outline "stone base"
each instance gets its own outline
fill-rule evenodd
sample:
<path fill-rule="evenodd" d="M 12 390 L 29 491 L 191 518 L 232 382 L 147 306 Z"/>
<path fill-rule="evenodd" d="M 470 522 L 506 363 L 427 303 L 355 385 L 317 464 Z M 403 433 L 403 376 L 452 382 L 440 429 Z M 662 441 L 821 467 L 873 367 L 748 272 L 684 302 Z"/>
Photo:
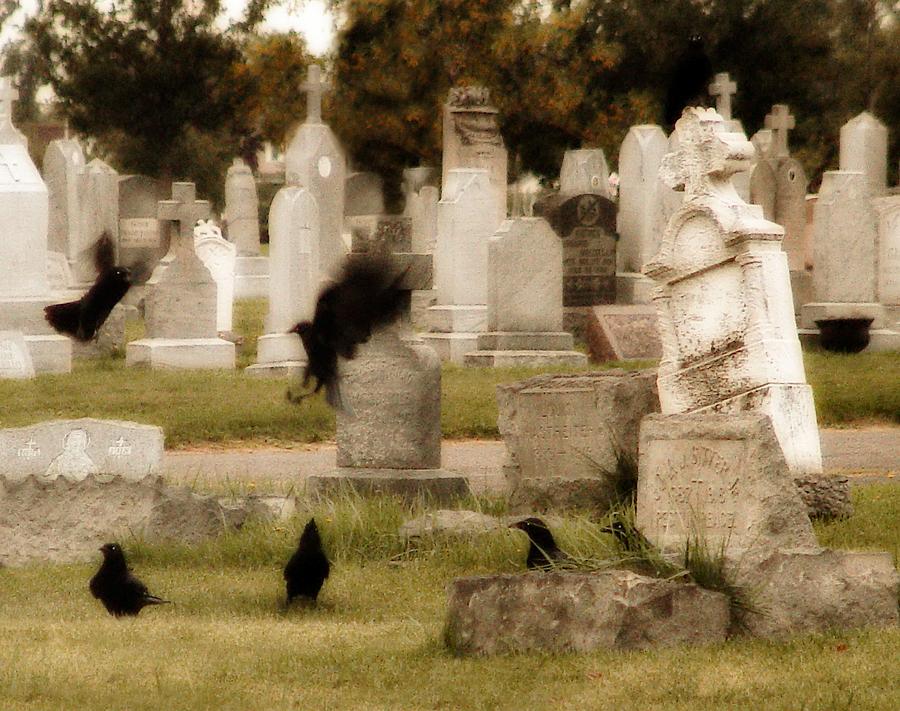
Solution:
<path fill-rule="evenodd" d="M 616 303 L 621 304 L 649 304 L 652 300 L 652 294 L 655 284 L 653 280 L 643 274 L 627 272 L 616 273 L 615 281 L 616 283 Z"/>
<path fill-rule="evenodd" d="M 306 364 L 307 358 L 301 339 L 294 333 L 269 333 L 260 337 L 257 342 L 257 365 L 289 364 L 294 363 Z"/>
<path fill-rule="evenodd" d="M 428 308 L 430 331 L 438 333 L 459 333 L 484 332 L 487 328 L 487 305 L 437 305 Z"/>
<path fill-rule="evenodd" d="M 144 367 L 170 369 L 235 369 L 235 344 L 218 338 L 203 338 L 201 339 L 142 339 L 129 343 L 126 348 L 126 367 Z"/>
<path fill-rule="evenodd" d="M 602 514 L 606 513 L 617 499 L 616 482 L 610 478 L 600 475 L 590 477 L 574 478 L 553 477 L 547 478 L 522 478 L 520 474 L 507 467 L 504 472 L 508 480 L 516 482 L 509 498 L 511 510 L 520 512 L 572 510 L 588 510 Z"/>
<path fill-rule="evenodd" d="M 801 309 L 800 325 L 803 329 L 817 331 L 816 320 L 869 318 L 873 319 L 871 326 L 872 331 L 886 327 L 886 318 L 885 309 L 880 303 L 853 303 L 819 302 L 804 304 Z"/>
<path fill-rule="evenodd" d="M 462 365 L 466 354 L 477 350 L 477 343 L 478 333 L 424 333 L 420 335 L 425 343 L 434 349 L 442 362 L 450 362 Z"/>
<path fill-rule="evenodd" d="M 466 478 L 456 473 L 441 469 L 373 469 L 342 467 L 328 474 L 318 474 L 309 476 L 306 481 L 306 496 L 325 497 L 349 490 L 366 495 L 393 495 L 412 500 L 421 498 L 440 504 L 451 503 L 469 494 L 470 490 Z"/>
<path fill-rule="evenodd" d="M 574 346 L 573 336 L 567 332 L 489 332 L 478 335 L 477 343 L 479 351 L 571 351 Z"/>
<path fill-rule="evenodd" d="M 504 350 L 500 351 L 476 351 L 465 354 L 463 364 L 472 367 L 532 367 L 555 366 L 582 366 L 587 364 L 587 355 L 576 351 L 553 351 L 533 350 L 511 351 Z"/>
<path fill-rule="evenodd" d="M 869 342 L 863 353 L 900 351 L 900 330 L 891 330 L 883 329 L 869 330 Z M 818 329 L 798 329 L 798 336 L 804 350 L 812 351 L 821 350 L 820 335 Z"/>
<path fill-rule="evenodd" d="M 46 320 L 44 316 L 44 308 L 49 305 L 62 302 L 62 299 L 58 300 L 50 297 L 42 298 L 0 298 L 0 330 L 7 330 L 20 331 L 24 334 L 45 335 L 52 335 L 57 334 Z M 73 298 L 80 298 L 80 293 Z"/>
<path fill-rule="evenodd" d="M 235 268 L 234 299 L 266 298 L 269 296 L 269 264 L 268 257 L 262 256 L 239 256 L 236 261 Z"/>
<path fill-rule="evenodd" d="M 589 306 L 564 306 L 563 313 L 563 328 L 566 332 L 570 333 L 577 339 L 582 341 L 586 340 L 586 334 L 590 308 Z"/>
<path fill-rule="evenodd" d="M 596 573 L 555 572 L 461 578 L 450 583 L 446 643 L 456 654 L 479 655 L 519 652 L 583 652 L 598 649 L 643 649 L 661 646 L 720 643 L 725 641 L 730 622 L 729 605 L 726 596 L 680 580 L 659 580 L 624 570 L 612 570 Z"/>
<path fill-rule="evenodd" d="M 782 638 L 797 634 L 867 627 L 894 627 L 900 623 L 897 600 L 900 578 L 889 553 L 840 551 L 821 549 L 808 551 L 779 551 L 757 566 L 743 566 L 736 560 L 737 583 L 750 591 L 753 603 L 758 609 L 758 614 L 750 614 L 745 621 L 749 633 L 755 636 Z"/>
<path fill-rule="evenodd" d="M 289 378 L 291 379 L 302 378 L 306 367 L 306 362 L 294 361 L 283 361 L 272 363 L 259 363 L 251 365 L 244 369 L 244 373 L 249 376 L 267 378 Z"/>
<path fill-rule="evenodd" d="M 411 291 L 410 304 L 410 322 L 413 329 L 418 332 L 428 331 L 431 325 L 429 310 L 436 305 L 437 291 L 434 289 L 416 290 Z"/>
<path fill-rule="evenodd" d="M 59 374 L 72 372 L 72 342 L 68 337 L 57 335 L 41 335 L 31 336 L 25 335 L 24 339 L 32 359 L 35 374 L 48 373 Z"/>

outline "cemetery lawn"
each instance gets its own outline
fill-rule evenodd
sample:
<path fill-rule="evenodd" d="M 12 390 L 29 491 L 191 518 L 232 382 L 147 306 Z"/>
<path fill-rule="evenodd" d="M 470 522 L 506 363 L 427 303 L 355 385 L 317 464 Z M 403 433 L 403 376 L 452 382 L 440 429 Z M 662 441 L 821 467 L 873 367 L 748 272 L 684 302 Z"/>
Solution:
<path fill-rule="evenodd" d="M 897 670 L 898 629 L 809 636 L 782 643 L 737 639 L 717 646 L 646 651 L 556 655 L 532 654 L 473 659 L 455 658 L 442 644 L 447 582 L 457 576 L 521 570 L 525 553 L 524 536 L 508 528 L 464 539 L 425 539 L 417 552 L 407 551 L 394 533 L 406 511 L 390 500 L 317 503 L 314 511 L 335 564 L 316 610 L 282 609 L 281 567 L 310 511 L 285 524 L 259 524 L 198 547 L 152 546 L 124 540 L 135 569 L 153 591 L 175 601 L 174 605 L 148 609 L 137 619 L 114 620 L 89 595 L 86 584 L 97 564 L 0 569 L 0 708 L 85 710 L 288 709 L 642 709 L 862 709 L 892 711 L 900 706 Z M 889 483 L 855 490 L 856 514 L 848 521 L 816 526 L 821 542 L 843 547 L 886 549 L 900 556 L 900 487 Z M 562 546 L 578 555 L 599 541 L 586 535 L 592 524 L 571 515 L 558 527 Z"/>

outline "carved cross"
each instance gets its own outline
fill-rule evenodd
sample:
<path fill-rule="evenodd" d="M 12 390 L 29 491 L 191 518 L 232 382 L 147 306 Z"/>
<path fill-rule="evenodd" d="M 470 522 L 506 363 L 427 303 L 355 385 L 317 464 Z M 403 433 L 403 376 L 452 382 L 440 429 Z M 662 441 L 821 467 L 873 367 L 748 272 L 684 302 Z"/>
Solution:
<path fill-rule="evenodd" d="M 739 199 L 730 183 L 731 175 L 749 168 L 754 151 L 753 145 L 739 134 L 725 132 L 723 119 L 715 110 L 692 107 L 687 109 L 676 125 L 680 148 L 664 156 L 659 175 L 666 184 L 676 190 L 684 190 L 686 199 L 698 196 L 717 194 L 730 199 Z"/>
<path fill-rule="evenodd" d="M 773 136 L 771 151 L 772 156 L 776 158 L 783 158 L 789 156 L 788 142 L 788 130 L 795 128 L 795 118 L 790 114 L 789 107 L 784 104 L 773 105 L 771 113 L 765 117 L 764 123 L 765 127 L 772 130 Z"/>
<path fill-rule="evenodd" d="M 737 87 L 736 82 L 731 81 L 729 73 L 717 73 L 714 80 L 709 87 L 709 95 L 716 97 L 716 108 L 718 113 L 727 121 L 732 120 L 732 96 L 736 93 Z"/>
<path fill-rule="evenodd" d="M 196 200 L 196 191 L 194 183 L 176 182 L 172 184 L 172 199 L 158 202 L 158 217 L 159 221 L 175 222 L 179 224 L 177 234 L 173 238 L 173 253 L 187 252 L 194 255 L 193 242 L 194 227 L 197 220 L 208 218 L 210 213 L 210 203 L 205 200 Z"/>
<path fill-rule="evenodd" d="M 322 95 L 328 84 L 321 79 L 321 67 L 315 63 L 308 66 L 308 73 L 307 80 L 301 85 L 301 89 L 307 93 L 307 110 L 306 123 L 321 123 L 322 114 L 321 113 Z"/>

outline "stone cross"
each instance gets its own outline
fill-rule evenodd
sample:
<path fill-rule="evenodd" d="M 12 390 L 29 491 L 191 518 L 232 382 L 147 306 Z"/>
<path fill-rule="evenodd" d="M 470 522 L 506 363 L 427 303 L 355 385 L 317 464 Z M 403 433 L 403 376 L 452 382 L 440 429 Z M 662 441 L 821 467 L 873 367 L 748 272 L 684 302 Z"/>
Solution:
<path fill-rule="evenodd" d="M 194 183 L 176 182 L 172 184 L 172 199 L 158 202 L 158 219 L 162 221 L 175 222 L 179 223 L 178 234 L 172 238 L 173 245 L 170 250 L 173 254 L 187 252 L 194 255 L 194 227 L 197 219 L 208 219 L 210 212 L 210 203 L 205 200 L 196 200 L 196 191 Z"/>
<path fill-rule="evenodd" d="M 306 122 L 311 123 L 321 123 L 322 113 L 321 115 L 322 94 L 327 85 L 321 78 L 321 67 L 315 63 L 308 66 L 308 76 L 306 81 L 301 85 L 301 89 L 305 91 L 307 95 L 307 111 Z"/>
<path fill-rule="evenodd" d="M 729 179 L 736 173 L 749 169 L 755 150 L 752 144 L 741 135 L 722 131 L 724 122 L 715 110 L 692 107 L 686 109 L 676 128 L 679 139 L 679 148 L 663 158 L 659 176 L 672 189 L 685 191 L 685 201 L 692 197 L 716 194 L 728 203 L 739 199 Z"/>
<path fill-rule="evenodd" d="M 790 114 L 788 105 L 783 104 L 773 105 L 771 113 L 766 116 L 764 122 L 765 127 L 773 131 L 773 136 L 771 148 L 771 155 L 776 159 L 784 158 L 789 156 L 788 141 L 788 131 L 795 127 L 795 118 Z"/>
<path fill-rule="evenodd" d="M 732 96 L 736 93 L 737 87 L 736 82 L 731 81 L 729 73 L 717 73 L 714 80 L 709 87 L 709 95 L 716 97 L 716 108 L 718 113 L 727 121 L 732 120 Z"/>

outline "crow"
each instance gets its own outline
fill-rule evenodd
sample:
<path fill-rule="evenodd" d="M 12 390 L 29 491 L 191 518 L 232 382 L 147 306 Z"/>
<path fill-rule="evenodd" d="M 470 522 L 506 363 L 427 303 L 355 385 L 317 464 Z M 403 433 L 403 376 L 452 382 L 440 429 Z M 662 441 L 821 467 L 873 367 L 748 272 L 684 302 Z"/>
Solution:
<path fill-rule="evenodd" d="M 558 547 L 547 525 L 540 518 L 532 517 L 511 524 L 509 528 L 515 528 L 523 531 L 528 537 L 530 543 L 526 563 L 527 569 L 548 569 L 569 561 L 569 556 Z"/>
<path fill-rule="evenodd" d="M 704 49 L 702 36 L 694 34 L 689 37 L 687 48 L 677 60 L 669 81 L 664 108 L 665 124 L 673 127 L 687 106 L 698 105 L 706 105 L 708 98 L 708 86 L 713 76 L 712 64 Z"/>
<path fill-rule="evenodd" d="M 296 396 L 288 391 L 288 399 L 298 402 L 325 387 L 327 401 L 333 408 L 346 412 L 339 385 L 338 356 L 348 359 L 355 358 L 358 344 L 367 342 L 374 330 L 388 325 L 399 317 L 405 304 L 405 291 L 401 289 L 401 283 L 409 268 L 397 274 L 391 259 L 385 255 L 366 254 L 356 255 L 346 261 L 339 279 L 324 289 L 319 296 L 312 321 L 300 321 L 288 332 L 298 334 L 306 351 L 308 361 L 303 376 L 302 387 L 307 388 L 312 377 L 316 380 L 315 389 Z"/>
<path fill-rule="evenodd" d="M 125 295 L 135 280 L 135 275 L 130 268 L 115 265 L 114 245 L 110 233 L 104 232 L 95 246 L 94 259 L 98 274 L 96 281 L 78 301 L 49 305 L 44 310 L 45 318 L 56 331 L 62 334 L 71 336 L 80 341 L 87 342 L 94 338 L 114 307 Z"/>
<path fill-rule="evenodd" d="M 143 607 L 150 605 L 169 604 L 166 600 L 150 594 L 146 586 L 130 572 L 123 551 L 117 543 L 107 543 L 99 549 L 103 554 L 104 560 L 96 574 L 91 579 L 89 587 L 93 596 L 101 601 L 109 613 L 115 617 L 126 616 L 137 616 Z"/>
<path fill-rule="evenodd" d="M 287 598 L 288 605 L 297 597 L 301 598 L 308 604 L 314 604 L 322 586 L 330 571 L 330 564 L 322 546 L 319 533 L 315 519 L 311 518 L 305 527 L 299 541 L 298 546 L 285 567 L 283 575 L 286 582 Z"/>

